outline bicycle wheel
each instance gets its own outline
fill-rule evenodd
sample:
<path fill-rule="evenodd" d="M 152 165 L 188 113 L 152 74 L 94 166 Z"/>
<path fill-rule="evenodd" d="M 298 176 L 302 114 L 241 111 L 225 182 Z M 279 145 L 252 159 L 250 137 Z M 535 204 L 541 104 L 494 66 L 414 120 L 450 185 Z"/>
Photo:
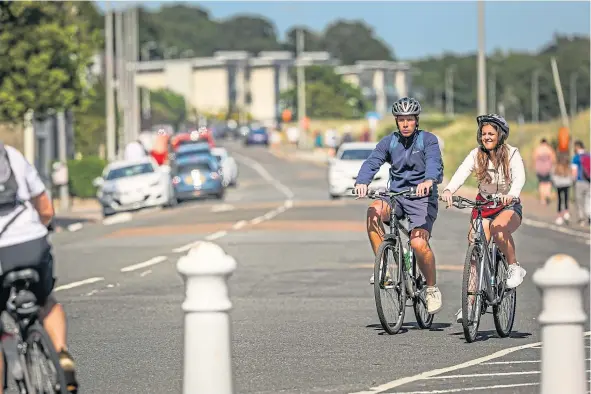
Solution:
<path fill-rule="evenodd" d="M 493 319 L 496 330 L 499 336 L 503 338 L 509 336 L 513 326 L 514 322 L 516 306 L 516 289 L 506 289 L 505 281 L 506 281 L 508 270 L 508 264 L 505 257 L 502 253 L 499 253 L 500 258 L 497 258 L 496 271 L 497 294 L 502 297 L 500 302 L 493 306 Z"/>
<path fill-rule="evenodd" d="M 32 385 L 35 393 L 53 394 L 55 393 L 68 394 L 66 381 L 64 372 L 60 365 L 59 357 L 48 335 L 39 322 L 36 322 L 28 329 L 26 338 L 27 350 L 25 355 L 26 363 Z"/>
<path fill-rule="evenodd" d="M 425 295 L 426 289 L 426 282 L 415 260 L 413 263 L 414 270 L 414 275 L 416 287 L 419 293 L 413 300 L 413 307 L 418 326 L 422 329 L 426 329 L 430 328 L 433 322 L 434 315 L 428 313 L 427 311 Z"/>
<path fill-rule="evenodd" d="M 478 287 L 481 254 L 479 249 L 472 243 L 468 249 L 466 256 L 464 267 L 462 289 L 462 324 L 465 338 L 468 343 L 472 343 L 476 339 L 481 316 L 482 297 L 480 289 Z"/>
<path fill-rule="evenodd" d="M 402 257 L 401 250 L 394 240 L 388 239 L 380 244 L 376 257 L 374 265 L 374 294 L 378 316 L 382 326 L 387 333 L 394 336 L 400 329 L 404 320 L 406 297 L 406 292 L 404 286 L 402 272 Z"/>

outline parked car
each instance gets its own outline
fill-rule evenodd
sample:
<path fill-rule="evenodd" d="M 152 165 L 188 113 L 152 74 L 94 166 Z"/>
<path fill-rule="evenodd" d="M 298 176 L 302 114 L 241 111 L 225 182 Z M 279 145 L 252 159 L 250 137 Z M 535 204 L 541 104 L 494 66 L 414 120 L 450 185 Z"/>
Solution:
<path fill-rule="evenodd" d="M 269 144 L 269 134 L 266 127 L 255 128 L 250 130 L 245 137 L 244 143 L 246 146 L 251 145 L 255 145 L 260 144 L 268 146 Z"/>
<path fill-rule="evenodd" d="M 218 199 L 223 199 L 225 192 L 225 188 L 222 182 L 222 177 L 221 168 L 214 157 L 205 155 L 197 155 L 179 159 L 176 164 L 176 169 L 172 181 L 175 196 L 178 201 L 182 201 L 202 197 L 213 196 Z"/>
<path fill-rule="evenodd" d="M 204 127 L 197 129 L 193 129 L 188 132 L 183 132 L 172 136 L 171 141 L 172 146 L 175 151 L 180 145 L 187 143 L 203 142 L 207 142 L 211 148 L 215 147 L 215 141 L 212 134 L 211 130 Z"/>
<path fill-rule="evenodd" d="M 224 186 L 236 186 L 237 183 L 238 169 L 236 162 L 234 158 L 230 156 L 226 149 L 221 147 L 216 147 L 211 150 L 211 152 L 221 166 Z"/>
<path fill-rule="evenodd" d="M 334 157 L 329 159 L 328 176 L 328 186 L 330 198 L 335 199 L 347 195 L 352 196 L 352 193 L 357 175 L 361 166 L 375 148 L 377 144 L 374 142 L 352 142 L 342 144 Z M 373 189 L 382 188 L 386 188 L 388 185 L 390 164 L 385 163 L 378 171 L 369 187 Z"/>
<path fill-rule="evenodd" d="M 109 164 L 103 171 L 102 176 L 94 179 L 93 184 L 97 189 L 97 197 L 102 206 L 103 216 L 108 216 L 115 213 L 139 209 L 147 207 L 174 205 L 175 201 L 170 174 L 170 166 L 159 166 L 151 156 L 139 159 L 130 161 L 119 161 Z"/>

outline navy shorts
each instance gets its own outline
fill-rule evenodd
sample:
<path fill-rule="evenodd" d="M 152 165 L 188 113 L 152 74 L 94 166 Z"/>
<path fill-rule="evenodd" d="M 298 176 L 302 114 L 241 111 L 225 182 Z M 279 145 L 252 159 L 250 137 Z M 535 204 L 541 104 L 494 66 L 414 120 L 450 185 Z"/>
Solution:
<path fill-rule="evenodd" d="M 409 230 L 420 228 L 426 230 L 431 234 L 433 226 L 438 214 L 438 204 L 436 196 L 430 196 L 428 197 L 414 198 L 410 199 L 402 197 L 398 197 L 396 200 L 396 215 L 398 219 L 400 219 L 405 216 L 409 218 Z"/>
<path fill-rule="evenodd" d="M 8 246 L 0 248 L 0 260 L 2 268 L 2 274 L 0 274 L 0 288 L 2 285 L 5 274 L 11 271 L 27 268 L 33 268 L 39 273 L 39 282 L 31 285 L 31 290 L 35 295 L 40 305 L 45 305 L 47 299 L 52 292 L 54 287 L 55 281 L 53 269 L 53 258 L 51 252 L 51 246 L 46 237 L 15 245 Z M 0 311 L 4 311 L 9 297 L 10 289 L 0 289 Z"/>

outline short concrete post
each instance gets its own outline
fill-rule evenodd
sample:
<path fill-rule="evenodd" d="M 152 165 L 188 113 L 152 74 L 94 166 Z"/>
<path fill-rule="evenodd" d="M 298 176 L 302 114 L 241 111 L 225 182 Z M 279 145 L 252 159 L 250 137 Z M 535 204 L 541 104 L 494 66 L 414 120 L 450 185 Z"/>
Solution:
<path fill-rule="evenodd" d="M 587 385 L 585 355 L 584 324 L 587 319 L 583 306 L 583 290 L 589 282 L 589 271 L 579 266 L 573 258 L 564 254 L 557 254 L 548 259 L 543 268 L 537 270 L 533 277 L 534 283 L 541 289 L 543 304 L 539 320 L 542 327 L 541 394 L 567 393 L 572 394 L 583 394 L 587 392 Z"/>
<path fill-rule="evenodd" d="M 233 394 L 233 382 L 231 352 L 231 335 L 229 311 L 232 306 L 228 293 L 227 280 L 237 266 L 234 258 L 226 254 L 220 246 L 210 242 L 198 242 L 187 255 L 180 258 L 177 264 L 177 270 L 184 277 L 186 293 L 182 308 L 185 313 L 184 324 L 184 355 L 183 394 L 215 393 L 222 394 Z"/>

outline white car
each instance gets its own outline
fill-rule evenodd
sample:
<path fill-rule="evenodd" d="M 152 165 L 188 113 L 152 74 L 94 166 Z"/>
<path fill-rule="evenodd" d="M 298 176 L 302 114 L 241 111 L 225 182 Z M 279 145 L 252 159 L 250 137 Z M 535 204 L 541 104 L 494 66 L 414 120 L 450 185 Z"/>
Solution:
<path fill-rule="evenodd" d="M 98 188 L 97 197 L 102 206 L 103 216 L 108 216 L 116 213 L 149 207 L 174 205 L 175 199 L 170 173 L 170 168 L 166 166 L 159 166 L 152 157 L 145 157 L 140 159 L 119 161 L 109 164 L 103 171 L 102 177 L 94 178 L 93 185 Z"/>
<path fill-rule="evenodd" d="M 332 199 L 336 199 L 342 196 L 353 196 L 352 193 L 358 173 L 363 163 L 375 148 L 378 143 L 370 142 L 353 142 L 342 144 L 336 153 L 334 158 L 329 158 L 328 179 L 329 194 Z M 372 182 L 369 186 L 372 189 L 385 189 L 388 185 L 390 164 L 385 163 L 376 174 Z"/>
<path fill-rule="evenodd" d="M 223 183 L 224 186 L 236 186 L 237 182 L 238 173 L 238 169 L 237 164 L 234 158 L 230 156 L 226 149 L 222 147 L 215 147 L 211 149 L 212 155 L 216 158 L 222 169 L 222 173 Z"/>

